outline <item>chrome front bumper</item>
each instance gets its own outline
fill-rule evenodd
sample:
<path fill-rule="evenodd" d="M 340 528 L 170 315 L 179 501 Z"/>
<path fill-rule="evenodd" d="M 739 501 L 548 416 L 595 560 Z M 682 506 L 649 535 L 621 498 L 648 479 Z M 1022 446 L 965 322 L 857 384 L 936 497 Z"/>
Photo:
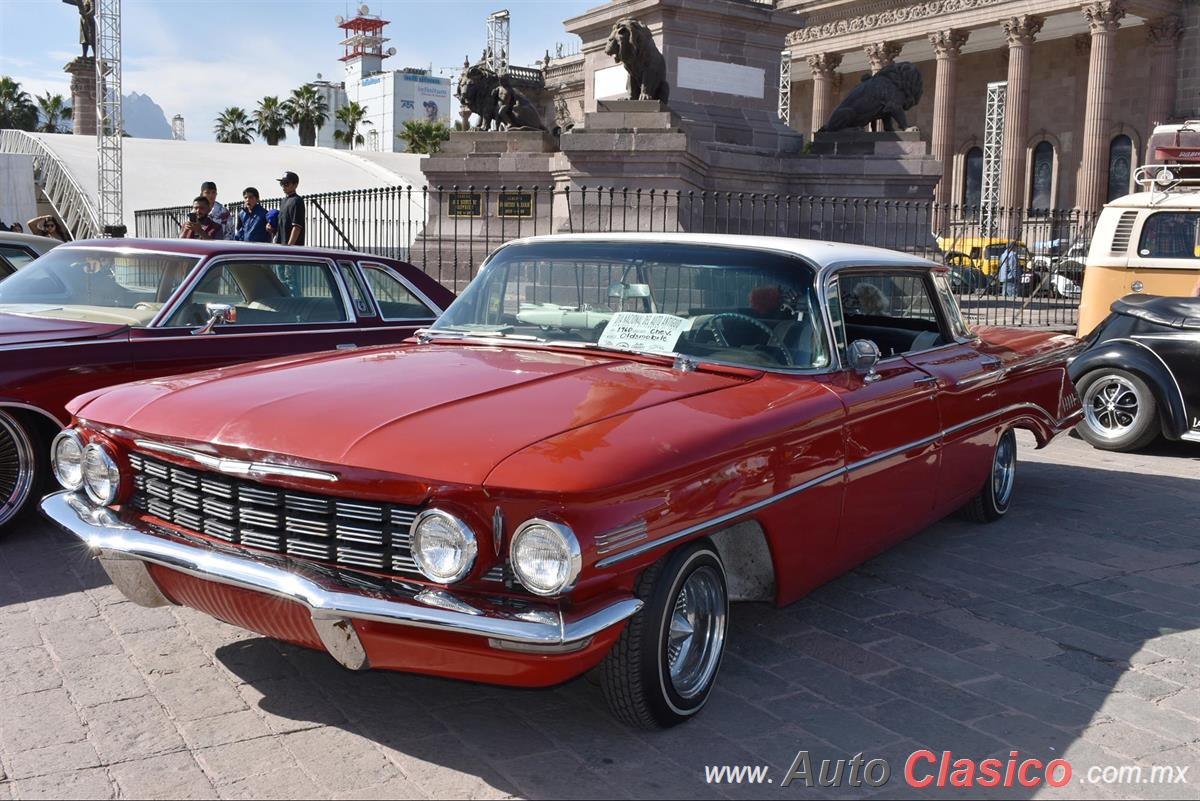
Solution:
<path fill-rule="evenodd" d="M 247 555 L 149 534 L 119 520 L 110 509 L 97 507 L 80 494 L 64 491 L 43 498 L 40 509 L 49 519 L 84 542 L 123 594 L 137 604 L 154 607 L 170 604 L 150 575 L 146 564 L 159 565 L 197 578 L 279 597 L 303 605 L 310 611 L 316 631 L 329 652 L 346 667 L 359 670 L 369 667 L 369 661 L 351 621 L 364 620 L 483 637 L 495 648 L 536 653 L 567 653 L 585 647 L 594 636 L 634 615 L 644 605 L 636 598 L 624 598 L 583 616 L 573 617 L 550 605 L 534 605 L 501 613 L 481 610 L 449 592 L 412 585 L 410 597 L 380 597 L 348 591 L 317 575 L 309 575 Z"/>

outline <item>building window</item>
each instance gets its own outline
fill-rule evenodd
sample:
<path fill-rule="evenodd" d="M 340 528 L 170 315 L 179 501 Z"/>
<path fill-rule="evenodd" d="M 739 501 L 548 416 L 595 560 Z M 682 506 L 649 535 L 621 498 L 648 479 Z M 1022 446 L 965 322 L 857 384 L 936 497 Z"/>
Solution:
<path fill-rule="evenodd" d="M 1121 134 L 1111 139 L 1109 154 L 1109 172 L 1107 200 L 1111 201 L 1119 197 L 1129 194 L 1132 165 L 1132 157 L 1133 147 L 1131 138 L 1127 135 Z"/>
<path fill-rule="evenodd" d="M 975 209 L 981 207 L 982 197 L 983 169 L 984 157 L 982 147 L 973 147 L 965 154 L 964 163 L 964 173 L 962 199 L 964 208 Z"/>
<path fill-rule="evenodd" d="M 1054 151 L 1053 145 L 1048 141 L 1041 141 L 1034 148 L 1032 154 L 1032 170 L 1029 203 L 1029 209 L 1040 212 L 1047 212 L 1053 205 Z"/>

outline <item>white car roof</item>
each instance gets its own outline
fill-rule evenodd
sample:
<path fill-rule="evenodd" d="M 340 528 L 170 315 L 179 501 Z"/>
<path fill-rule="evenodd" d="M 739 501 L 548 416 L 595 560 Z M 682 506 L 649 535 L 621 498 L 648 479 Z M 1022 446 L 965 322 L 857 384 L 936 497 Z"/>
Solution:
<path fill-rule="evenodd" d="M 0 235 L 0 242 L 6 242 L 29 246 L 40 255 L 64 243 L 56 239 L 23 233 L 3 231 Z"/>
<path fill-rule="evenodd" d="M 850 264 L 865 264 L 875 266 L 904 266 L 927 267 L 936 266 L 933 262 L 915 255 L 869 246 L 784 237 L 678 233 L 604 233 L 547 235 L 524 238 L 506 244 L 566 243 L 606 242 L 636 244 L 642 243 L 708 245 L 780 252 L 806 259 L 821 269 Z"/>

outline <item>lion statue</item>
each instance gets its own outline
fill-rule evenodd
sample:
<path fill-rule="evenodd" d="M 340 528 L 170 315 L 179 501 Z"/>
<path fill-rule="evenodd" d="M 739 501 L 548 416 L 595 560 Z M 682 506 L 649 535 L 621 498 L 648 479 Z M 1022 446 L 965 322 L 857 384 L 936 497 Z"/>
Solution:
<path fill-rule="evenodd" d="M 833 112 L 820 132 L 833 132 L 851 129 L 860 129 L 880 120 L 885 131 L 903 130 L 908 127 L 906 112 L 918 103 L 923 93 L 923 82 L 921 74 L 912 63 L 902 62 L 885 67 L 876 74 L 864 76 L 861 83 L 852 90 Z"/>
<path fill-rule="evenodd" d="M 630 100 L 656 100 L 666 103 L 669 97 L 669 85 L 666 80 L 666 61 L 656 45 L 648 27 L 637 19 L 625 18 L 615 23 L 604 52 L 624 66 L 629 76 Z"/>
<path fill-rule="evenodd" d="M 494 130 L 546 130 L 538 111 L 522 93 L 514 87 L 507 75 L 498 75 L 486 65 L 476 64 L 466 69 L 460 79 L 456 94 L 461 106 L 479 117 L 479 123 L 475 130 L 485 131 Z"/>

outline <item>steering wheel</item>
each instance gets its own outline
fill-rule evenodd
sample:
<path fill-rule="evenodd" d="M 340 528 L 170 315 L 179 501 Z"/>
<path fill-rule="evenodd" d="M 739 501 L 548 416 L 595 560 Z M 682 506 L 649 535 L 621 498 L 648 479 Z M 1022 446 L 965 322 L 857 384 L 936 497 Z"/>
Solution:
<path fill-rule="evenodd" d="M 694 330 L 700 331 L 711 325 L 714 338 L 721 347 L 731 347 L 726 336 L 722 320 L 726 318 L 732 318 L 747 322 L 762 330 L 766 334 L 768 342 L 773 335 L 774 330 L 762 322 L 752 317 L 738 313 L 718 313 L 706 319 Z"/>

